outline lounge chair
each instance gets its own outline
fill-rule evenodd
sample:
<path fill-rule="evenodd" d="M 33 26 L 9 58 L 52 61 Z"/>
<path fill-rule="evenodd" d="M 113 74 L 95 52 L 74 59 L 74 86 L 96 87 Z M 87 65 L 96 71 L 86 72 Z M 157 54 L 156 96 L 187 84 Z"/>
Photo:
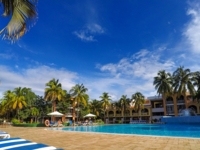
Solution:
<path fill-rule="evenodd" d="M 6 139 L 0 140 L 0 150 L 59 150 L 55 148 L 55 147 L 42 144 L 38 144 L 34 142 L 28 141 L 24 140 L 26 139 L 16 138 L 9 138 L 11 139 Z"/>
<path fill-rule="evenodd" d="M 52 121 L 51 122 L 50 120 L 49 125 L 51 128 L 54 124 L 54 122 Z"/>
<path fill-rule="evenodd" d="M 8 133 L 1 131 L 0 132 L 0 139 L 5 139 L 10 138 L 10 135 Z"/>

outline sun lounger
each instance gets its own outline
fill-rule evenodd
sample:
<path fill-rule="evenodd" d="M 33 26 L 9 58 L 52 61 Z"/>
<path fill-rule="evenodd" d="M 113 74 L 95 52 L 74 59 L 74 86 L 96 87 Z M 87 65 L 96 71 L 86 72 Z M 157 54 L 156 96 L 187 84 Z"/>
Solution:
<path fill-rule="evenodd" d="M 6 139 L 0 140 L 0 150 L 59 150 L 55 148 L 55 147 L 42 144 L 38 144 L 34 142 L 28 141 L 24 140 L 26 139 L 16 138 L 9 138 L 11 139 Z"/>
<path fill-rule="evenodd" d="M 5 139 L 10 138 L 10 135 L 8 133 L 1 131 L 0 132 L 0 139 Z"/>

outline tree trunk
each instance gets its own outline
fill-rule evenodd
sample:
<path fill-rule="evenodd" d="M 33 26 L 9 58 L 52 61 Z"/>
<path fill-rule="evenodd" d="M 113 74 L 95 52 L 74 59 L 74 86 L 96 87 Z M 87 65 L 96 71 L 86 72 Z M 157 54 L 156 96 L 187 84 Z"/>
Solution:
<path fill-rule="evenodd" d="M 188 108 L 186 95 L 186 92 L 184 92 L 184 96 L 185 106 L 187 110 Z"/>
<path fill-rule="evenodd" d="M 72 119 L 75 126 L 75 106 L 73 104 L 73 119 Z"/>
<path fill-rule="evenodd" d="M 56 101 L 54 99 L 53 104 L 53 112 L 57 111 L 56 110 Z M 55 116 L 53 116 L 53 121 L 55 121 Z"/>
<path fill-rule="evenodd" d="M 77 121 L 78 123 L 79 115 L 79 105 L 78 103 L 78 107 L 77 116 Z"/>
<path fill-rule="evenodd" d="M 165 117 L 167 113 L 166 110 L 166 99 L 165 101 L 166 98 L 164 93 L 162 94 L 163 102 L 164 114 Z"/>
<path fill-rule="evenodd" d="M 123 121 L 123 125 L 125 120 L 125 114 L 126 116 L 125 111 L 125 107 L 124 105 L 124 110 Z"/>
<path fill-rule="evenodd" d="M 105 116 L 105 112 L 106 110 L 104 106 L 104 123 L 106 123 Z"/>

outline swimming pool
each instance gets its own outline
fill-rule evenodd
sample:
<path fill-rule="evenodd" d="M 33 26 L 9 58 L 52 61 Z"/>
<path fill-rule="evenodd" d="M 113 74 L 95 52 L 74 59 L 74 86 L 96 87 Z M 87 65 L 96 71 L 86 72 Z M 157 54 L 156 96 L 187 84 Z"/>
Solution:
<path fill-rule="evenodd" d="M 200 125 L 185 125 L 171 124 L 159 125 L 139 124 L 124 124 L 120 125 L 112 125 L 92 126 L 82 126 L 78 127 L 58 128 L 52 128 L 48 130 L 52 130 L 70 131 L 89 132 L 106 133 L 117 134 L 130 134 L 143 135 L 162 136 L 182 137 L 196 138 L 200 138 Z"/>

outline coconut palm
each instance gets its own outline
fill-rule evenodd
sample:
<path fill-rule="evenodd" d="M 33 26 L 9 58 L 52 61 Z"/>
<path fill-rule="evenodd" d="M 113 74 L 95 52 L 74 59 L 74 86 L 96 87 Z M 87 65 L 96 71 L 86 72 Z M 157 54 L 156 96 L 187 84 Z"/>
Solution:
<path fill-rule="evenodd" d="M 3 35 L 3 38 L 6 39 L 10 40 L 13 42 L 14 40 L 19 38 L 24 35 L 30 27 L 32 21 L 33 23 L 36 19 L 37 14 L 36 10 L 36 6 L 37 0 L 0 0 L 0 5 L 3 10 L 4 14 L 3 12 L 2 17 L 10 17 L 11 15 L 11 19 L 7 26 L 0 31 L 0 35 Z"/>
<path fill-rule="evenodd" d="M 39 114 L 39 110 L 35 107 L 31 109 L 31 114 L 34 118 L 35 116 L 35 122 L 37 122 L 37 117 Z"/>
<path fill-rule="evenodd" d="M 125 114 L 128 106 L 130 106 L 130 99 L 126 97 L 128 96 L 126 95 L 122 95 L 121 99 L 119 100 L 122 105 L 124 112 L 124 119 L 125 117 L 124 122 L 126 118 L 126 114 Z"/>
<path fill-rule="evenodd" d="M 89 98 L 89 97 L 86 93 L 88 89 L 84 87 L 84 86 L 83 84 L 79 85 L 81 84 L 76 84 L 70 91 L 71 95 L 73 99 L 72 98 L 73 104 L 72 103 L 73 107 L 73 113 L 75 113 L 75 106 L 76 106 L 78 107 L 77 116 L 77 122 L 78 120 L 78 114 L 79 116 L 78 112 L 80 111 L 79 109 L 79 104 L 82 103 L 85 105 L 83 106 L 87 106 L 87 101 Z"/>
<path fill-rule="evenodd" d="M 25 96 L 30 90 L 30 88 L 24 88 L 18 87 L 20 88 L 15 88 L 13 92 L 14 92 L 15 95 L 14 96 L 12 99 L 12 100 L 11 104 L 14 110 L 16 110 L 16 114 L 18 117 L 19 120 L 19 109 L 22 109 L 24 105 L 26 108 L 27 104 L 25 100 Z"/>
<path fill-rule="evenodd" d="M 197 82 L 197 80 L 195 78 L 194 73 L 190 72 L 190 69 L 184 69 L 183 65 L 182 67 L 181 65 L 175 72 L 174 70 L 173 77 L 173 86 L 172 84 L 175 93 L 177 93 L 177 96 L 180 97 L 182 93 L 184 96 L 184 98 L 186 107 L 187 109 L 187 103 L 186 92 L 189 91 L 191 95 L 195 96 L 195 89 L 193 83 L 193 82 Z"/>
<path fill-rule="evenodd" d="M 156 91 L 157 89 L 157 92 L 159 95 L 162 94 L 163 101 L 163 105 L 166 106 L 166 96 L 170 93 L 172 92 L 172 87 L 171 89 L 172 81 L 171 75 L 170 73 L 166 73 L 165 70 L 162 70 L 158 72 L 156 77 L 154 77 L 153 86 L 154 84 Z M 164 115 L 166 115 L 166 107 L 164 107 Z"/>
<path fill-rule="evenodd" d="M 101 110 L 100 101 L 96 100 L 97 99 L 93 99 L 89 102 L 90 110 L 97 116 L 99 116 L 100 110 Z"/>
<path fill-rule="evenodd" d="M 194 73 L 196 81 L 195 79 L 194 83 L 194 87 L 195 85 L 197 87 L 197 91 L 199 91 L 200 89 L 200 72 L 198 71 Z"/>
<path fill-rule="evenodd" d="M 144 109 L 144 105 L 143 105 L 145 102 L 144 96 L 141 94 L 143 93 L 137 92 L 136 93 L 132 95 L 132 101 L 133 99 L 132 104 L 134 105 L 134 109 L 138 114 L 138 120 L 139 118 L 139 113 L 140 109 Z"/>
<path fill-rule="evenodd" d="M 51 80 L 47 83 L 46 82 L 46 86 L 48 86 L 48 88 L 45 88 L 45 94 L 44 98 L 47 102 L 47 100 L 51 100 L 53 105 L 52 106 L 52 110 L 54 113 L 56 106 L 56 100 L 59 100 L 60 101 L 65 94 L 63 90 L 62 91 L 62 86 L 60 82 L 59 84 L 59 80 L 55 80 L 54 78 Z M 55 118 L 53 115 L 53 120 L 54 122 Z"/>
<path fill-rule="evenodd" d="M 102 96 L 100 96 L 103 109 L 104 109 L 104 121 L 105 123 L 105 118 L 106 114 L 105 116 L 106 108 L 112 104 L 109 102 L 113 100 L 109 98 L 112 97 L 107 94 L 109 93 L 104 92 Z"/>
<path fill-rule="evenodd" d="M 14 94 L 12 91 L 9 90 L 4 93 L 3 94 L 4 97 L 3 98 L 1 102 L 1 109 L 0 107 L 1 112 L 0 112 L 2 115 L 6 113 L 7 113 L 7 119 L 12 109 L 12 101 L 15 95 Z"/>

